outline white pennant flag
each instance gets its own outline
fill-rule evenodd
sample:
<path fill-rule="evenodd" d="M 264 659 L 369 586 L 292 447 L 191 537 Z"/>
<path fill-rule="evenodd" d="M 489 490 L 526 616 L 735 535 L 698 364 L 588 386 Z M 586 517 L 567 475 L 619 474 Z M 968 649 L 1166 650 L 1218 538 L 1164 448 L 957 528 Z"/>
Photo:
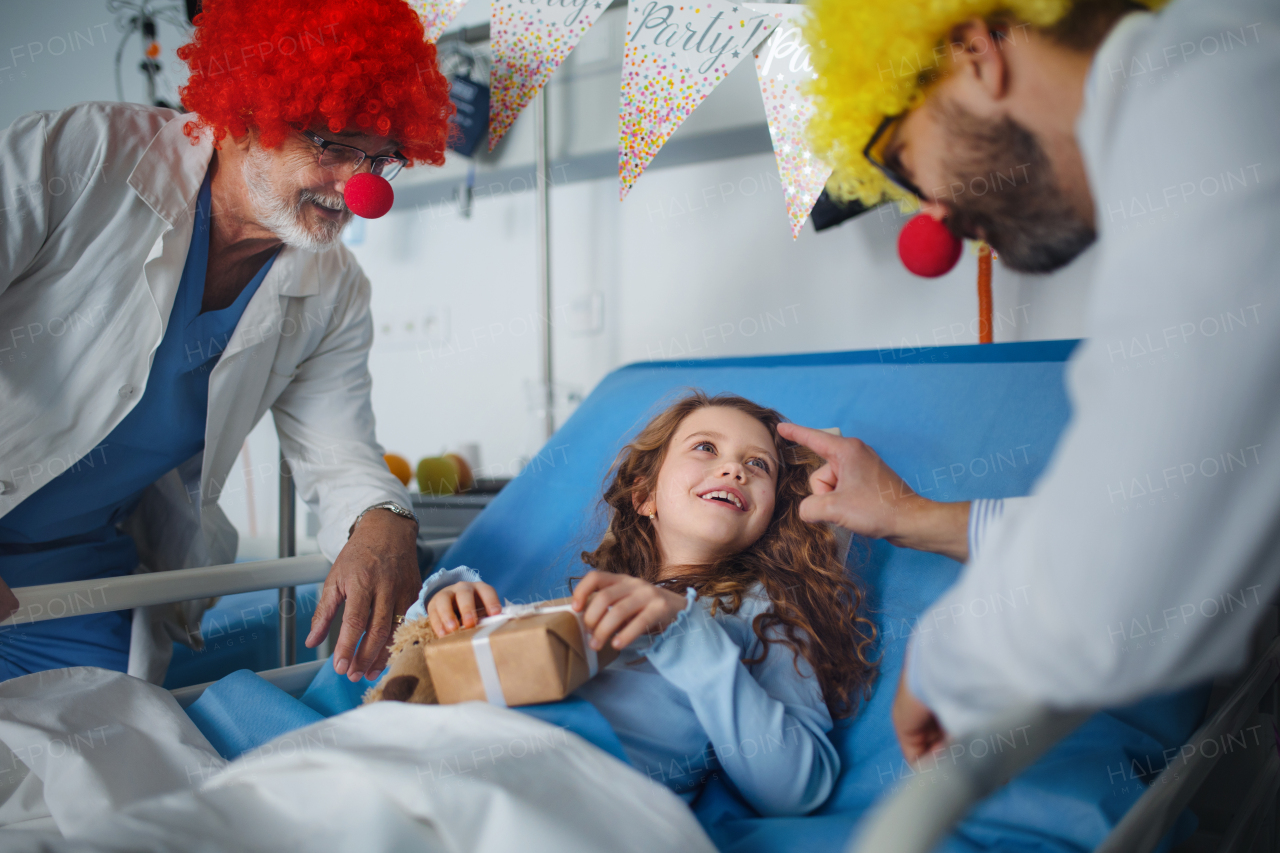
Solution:
<path fill-rule="evenodd" d="M 490 27 L 490 46 L 494 59 L 491 75 L 489 145 L 490 151 L 509 129 L 516 117 L 546 83 L 551 75 L 608 7 L 610 0 L 493 0 Z"/>
<path fill-rule="evenodd" d="M 410 0 L 410 6 L 423 21 L 425 33 L 425 41 L 434 43 L 455 18 L 467 0 Z"/>
<path fill-rule="evenodd" d="M 831 168 L 815 157 L 806 140 L 806 126 L 815 109 L 810 97 L 803 93 L 803 84 L 816 77 L 809 59 L 809 49 L 802 37 L 803 6 L 787 4 L 752 4 L 751 8 L 759 12 L 773 15 L 781 19 L 770 38 L 755 51 L 756 68 L 772 142 L 786 201 L 794 239 L 797 237 L 832 172 Z"/>
<path fill-rule="evenodd" d="M 778 20 L 745 4 L 723 0 L 703 0 L 685 5 L 647 0 L 629 0 L 627 29 L 621 83 L 619 159 L 620 195 L 622 199 L 668 138 L 735 66 L 772 31 Z"/>

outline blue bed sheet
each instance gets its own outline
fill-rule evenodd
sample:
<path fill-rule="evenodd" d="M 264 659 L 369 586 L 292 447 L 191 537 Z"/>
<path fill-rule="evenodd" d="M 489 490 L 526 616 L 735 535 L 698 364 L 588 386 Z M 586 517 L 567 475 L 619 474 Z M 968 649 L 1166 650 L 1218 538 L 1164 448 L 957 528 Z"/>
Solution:
<path fill-rule="evenodd" d="M 364 680 L 353 682 L 335 672 L 330 657 L 301 698 L 295 698 L 248 670 L 235 671 L 209 687 L 187 710 L 188 715 L 222 757 L 231 760 L 282 735 L 359 706 L 371 684 Z M 602 715 L 587 701 L 573 698 L 562 702 L 520 707 L 516 710 L 577 734 L 625 763 L 627 759 L 618 738 Z"/>
<path fill-rule="evenodd" d="M 258 671 L 279 667 L 279 628 L 278 591 L 273 589 L 224 596 L 203 615 L 201 625 L 204 648 L 198 652 L 176 642 L 163 686 L 170 689 L 214 681 L 240 669 Z M 315 652 L 305 648 L 304 642 L 310 630 L 310 622 L 319 597 L 320 584 L 309 584 L 296 588 L 296 640 L 300 661 L 315 660 Z"/>
<path fill-rule="evenodd" d="M 223 758 L 230 760 L 279 736 L 319 721 L 326 717 L 249 670 L 240 670 L 224 677 L 208 688 L 187 710 L 187 714 Z"/>
<path fill-rule="evenodd" d="M 839 426 L 844 435 L 862 437 L 919 492 L 933 499 L 956 500 L 1029 494 L 1070 415 L 1062 368 L 1076 342 L 1059 341 L 638 364 L 611 373 L 443 557 L 442 566 L 474 565 L 510 600 L 564 596 L 569 578 L 584 571 L 577 554 L 594 545 L 604 526 L 599 497 L 608 466 L 625 441 L 687 387 L 737 393 L 779 410 L 794 421 L 816 427 Z M 694 803 L 694 811 L 721 851 L 840 851 L 871 804 L 897 785 L 931 784 L 931 773 L 911 774 L 895 741 L 888 716 L 907 636 L 935 599 L 955 580 L 961 565 L 943 557 L 857 540 L 849 565 L 867 587 L 869 604 L 880 631 L 881 677 L 869 702 L 832 733 L 844 767 L 830 800 L 812 816 L 797 818 L 759 818 L 722 777 L 712 780 Z M 1098 714 L 972 813 L 940 849 L 955 853 L 990 850 L 1077 851 L 1094 849 L 1143 791 L 1150 771 L 1162 767 L 1162 752 L 1183 743 L 1201 718 L 1209 690 L 1195 689 Z M 327 669 L 297 705 L 326 716 L 352 705 L 368 685 L 353 686 Z M 192 719 L 204 713 L 202 725 L 230 725 L 226 717 L 197 706 Z M 1195 820 L 1187 813 L 1161 848 L 1190 832 Z M 601 745 L 600 718 L 584 728 Z M 228 680 L 225 691 L 242 690 L 242 682 Z M 235 707 L 227 698 L 215 699 L 208 704 Z M 222 736 L 229 749 L 240 741 Z"/>

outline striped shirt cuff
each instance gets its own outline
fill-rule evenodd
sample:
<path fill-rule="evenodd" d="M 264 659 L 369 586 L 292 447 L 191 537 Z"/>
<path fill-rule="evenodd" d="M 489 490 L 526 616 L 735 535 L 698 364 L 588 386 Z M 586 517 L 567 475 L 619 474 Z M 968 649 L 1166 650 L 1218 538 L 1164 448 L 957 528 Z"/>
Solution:
<path fill-rule="evenodd" d="M 1005 511 L 1005 499 L 976 499 L 971 502 L 971 507 L 968 526 L 969 562 L 971 562 L 978 556 L 984 543 L 987 539 L 990 530 Z"/>

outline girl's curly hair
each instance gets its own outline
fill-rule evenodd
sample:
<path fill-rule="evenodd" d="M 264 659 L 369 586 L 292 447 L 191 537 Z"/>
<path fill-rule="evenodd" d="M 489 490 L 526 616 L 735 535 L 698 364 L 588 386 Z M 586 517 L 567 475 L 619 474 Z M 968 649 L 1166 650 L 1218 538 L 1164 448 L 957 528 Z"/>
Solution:
<path fill-rule="evenodd" d="M 781 643 L 799 656 L 810 664 L 822 688 L 824 699 L 834 717 L 849 717 L 868 694 L 878 665 L 868 657 L 877 636 L 874 624 L 862 614 L 863 592 L 845 569 L 834 533 L 827 526 L 802 521 L 798 505 L 810 494 L 809 475 L 822 461 L 808 449 L 780 437 L 776 426 L 785 420 L 781 414 L 736 395 L 692 392 L 655 417 L 620 453 L 611 470 L 603 500 L 609 508 L 609 526 L 596 550 L 581 554 L 584 563 L 598 570 L 634 576 L 679 591 L 692 585 L 700 596 L 715 598 L 713 606 L 735 614 L 748 591 L 759 582 L 771 601 L 772 609 L 755 617 L 752 628 L 764 647 L 759 657 L 743 661 L 748 665 L 762 661 L 773 643 Z M 705 407 L 726 407 L 746 413 L 768 427 L 780 460 L 774 514 L 764 535 L 747 549 L 710 565 L 684 567 L 680 577 L 658 580 L 662 568 L 656 533 L 636 509 L 657 488 L 657 479 L 671 441 L 681 422 L 690 414 Z"/>
<path fill-rule="evenodd" d="M 215 146 L 230 133 L 238 139 L 256 127 L 263 147 L 277 148 L 291 130 L 324 127 L 334 133 L 355 128 L 369 135 L 393 138 L 410 163 L 442 164 L 454 107 L 449 98 L 449 84 L 437 67 L 435 45 L 425 42 L 423 24 L 405 0 L 274 0 L 266 5 L 246 0 L 204 0 L 192 41 L 176 51 L 190 69 L 189 83 L 178 91 L 185 108 L 198 114 L 199 120 L 186 122 L 183 132 L 195 142 L 203 128 L 212 129 Z"/>

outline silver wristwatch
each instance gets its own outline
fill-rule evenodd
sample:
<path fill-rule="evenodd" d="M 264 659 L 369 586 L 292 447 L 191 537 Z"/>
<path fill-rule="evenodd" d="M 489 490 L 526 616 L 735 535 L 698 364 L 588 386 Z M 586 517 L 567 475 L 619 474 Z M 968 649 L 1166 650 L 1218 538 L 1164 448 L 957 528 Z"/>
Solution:
<path fill-rule="evenodd" d="M 415 513 L 411 510 L 391 501 L 386 501 L 371 506 L 362 511 L 357 517 L 349 530 L 349 536 L 354 532 L 354 528 L 365 514 L 372 510 L 379 509 L 386 509 L 398 515 L 412 520 L 418 525 L 418 520 Z"/>

